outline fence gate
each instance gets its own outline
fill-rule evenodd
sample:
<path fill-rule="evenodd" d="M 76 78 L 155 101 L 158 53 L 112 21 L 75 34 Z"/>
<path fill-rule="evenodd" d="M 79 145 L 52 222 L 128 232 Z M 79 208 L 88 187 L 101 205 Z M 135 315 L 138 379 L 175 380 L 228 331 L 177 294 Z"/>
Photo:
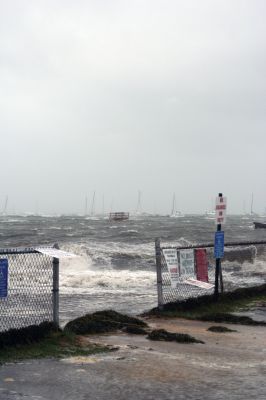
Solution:
<path fill-rule="evenodd" d="M 59 310 L 58 291 L 59 260 L 39 252 L 31 248 L 17 248 L 15 249 L 0 249 L 0 265 L 7 264 L 8 273 L 7 274 L 7 291 L 6 296 L 3 290 L 0 293 L 0 331 L 5 331 L 12 328 L 20 328 L 40 323 L 44 321 L 52 321 L 59 326 L 59 319 L 58 314 Z"/>

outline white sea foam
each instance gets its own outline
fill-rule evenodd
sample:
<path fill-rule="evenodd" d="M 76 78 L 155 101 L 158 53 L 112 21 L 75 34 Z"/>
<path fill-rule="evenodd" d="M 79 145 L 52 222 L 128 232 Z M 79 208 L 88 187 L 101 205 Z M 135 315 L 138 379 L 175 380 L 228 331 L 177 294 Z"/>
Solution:
<path fill-rule="evenodd" d="M 145 258 L 154 256 L 154 244 L 153 242 L 138 244 L 133 244 L 117 242 L 113 242 L 103 243 L 96 241 L 91 241 L 88 243 L 84 242 L 79 244 L 72 244 L 74 243 L 65 244 L 61 249 L 71 252 L 76 252 L 80 255 L 84 255 L 86 252 L 92 256 L 103 256 L 101 257 L 111 256 L 116 254 L 134 256 L 134 255 Z"/>
<path fill-rule="evenodd" d="M 156 281 L 155 273 L 147 271 L 134 271 L 125 270 L 121 271 L 115 270 L 93 270 L 79 271 L 71 272 L 66 269 L 61 269 L 60 280 L 60 291 L 63 293 L 96 293 L 105 292 L 120 293 L 118 292 L 124 293 L 128 296 L 130 293 L 147 294 L 152 291 L 156 291 L 155 287 Z"/>
<path fill-rule="evenodd" d="M 121 251 L 121 245 L 120 247 L 114 243 L 106 249 L 106 245 L 94 243 L 94 247 L 90 245 L 90 250 L 86 244 L 79 245 L 75 244 L 65 245 L 62 249 L 69 251 L 77 255 L 77 257 L 69 259 L 64 259 L 60 261 L 60 290 L 64 293 L 69 293 L 74 292 L 78 293 L 107 292 L 107 291 L 124 292 L 128 295 L 131 291 L 132 292 L 141 294 L 156 290 L 154 288 L 156 281 L 156 275 L 155 271 L 120 269 L 114 269 L 111 264 L 111 257 L 110 253 Z M 141 248 L 134 246 L 130 250 L 127 245 L 123 250 L 127 255 L 128 253 L 135 254 L 141 254 Z M 103 266 L 95 265 L 95 258 L 103 260 Z M 144 245 L 140 247 L 150 254 L 152 249 Z"/>
<path fill-rule="evenodd" d="M 69 293 L 73 292 L 82 293 L 88 293 L 104 291 L 127 292 L 128 295 L 131 291 L 136 292 L 140 291 L 142 293 L 153 289 L 156 279 L 155 272 L 145 271 L 118 270 L 105 268 L 94 268 L 92 259 L 84 252 L 81 256 L 71 259 L 65 259 L 60 261 L 60 290 L 64 293 Z"/>

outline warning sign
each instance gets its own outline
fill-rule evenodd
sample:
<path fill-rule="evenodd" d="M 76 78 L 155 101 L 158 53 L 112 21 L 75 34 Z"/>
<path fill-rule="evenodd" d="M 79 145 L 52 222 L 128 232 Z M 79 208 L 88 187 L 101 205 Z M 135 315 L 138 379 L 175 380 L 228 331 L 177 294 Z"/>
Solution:
<path fill-rule="evenodd" d="M 171 287 L 176 288 L 177 284 L 179 281 L 179 271 L 178 267 L 177 250 L 175 249 L 163 249 L 163 253 L 167 266 L 168 270 L 170 274 L 171 283 Z"/>
<path fill-rule="evenodd" d="M 216 224 L 224 224 L 226 221 L 226 217 L 227 201 L 226 197 L 220 196 L 216 198 L 216 205 L 215 209 L 216 215 L 216 219 L 215 217 Z"/>
<path fill-rule="evenodd" d="M 4 298 L 7 297 L 8 293 L 8 260 L 6 259 L 1 259 L 0 262 L 0 298 Z"/>
<path fill-rule="evenodd" d="M 185 275 L 186 276 L 194 277 L 195 275 L 194 256 L 194 250 L 192 249 L 186 249 L 184 250 L 180 250 L 179 254 L 180 266 L 180 275 L 183 276 Z"/>

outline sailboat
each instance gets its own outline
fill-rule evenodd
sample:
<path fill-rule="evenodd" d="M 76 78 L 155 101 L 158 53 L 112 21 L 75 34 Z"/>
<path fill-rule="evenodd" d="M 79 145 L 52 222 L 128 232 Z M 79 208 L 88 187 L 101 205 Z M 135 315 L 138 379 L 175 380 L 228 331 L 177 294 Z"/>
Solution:
<path fill-rule="evenodd" d="M 250 216 L 246 211 L 246 204 L 244 200 L 243 205 L 243 213 L 241 219 L 244 220 L 249 220 Z"/>
<path fill-rule="evenodd" d="M 138 216 L 142 215 L 142 201 L 141 199 L 142 195 L 141 191 L 138 191 L 138 197 L 137 206 L 135 211 L 135 215 Z"/>
<path fill-rule="evenodd" d="M 215 211 L 209 210 L 207 210 L 204 215 L 206 219 L 215 219 Z"/>
<path fill-rule="evenodd" d="M 214 205 L 212 204 L 211 204 L 211 208 L 210 210 L 206 210 L 204 216 L 207 219 L 215 219 L 216 213 L 214 209 Z M 212 203 L 215 201 L 213 199 L 213 202 Z"/>
<path fill-rule="evenodd" d="M 259 215 L 257 213 L 253 211 L 253 197 L 254 197 L 252 192 L 251 200 L 251 204 L 250 213 L 251 217 L 255 217 Z"/>
<path fill-rule="evenodd" d="M 96 214 L 95 216 L 95 201 L 96 193 L 94 190 L 93 194 L 91 204 L 90 212 L 88 214 L 88 198 L 86 195 L 85 200 L 85 205 L 84 214 L 87 220 L 88 219 L 97 220 L 98 218 Z"/>
<path fill-rule="evenodd" d="M 92 200 L 91 209 L 91 214 L 90 212 L 91 217 L 93 217 L 95 212 L 95 191 L 94 191 Z"/>
<path fill-rule="evenodd" d="M 172 208 L 170 216 L 172 218 L 177 218 L 184 217 L 184 215 L 181 211 L 177 211 L 176 208 L 176 197 L 174 193 L 173 196 Z"/>
<path fill-rule="evenodd" d="M 266 222 L 257 221 L 253 221 L 254 227 L 256 229 L 266 229 Z M 252 193 L 251 210 L 251 216 L 255 217 L 258 216 L 257 214 L 253 212 L 253 193 Z"/>
<path fill-rule="evenodd" d="M 7 212 L 8 200 L 8 196 L 6 196 L 4 205 L 2 211 L 1 215 L 4 216 L 6 216 Z"/>
<path fill-rule="evenodd" d="M 143 211 L 142 204 L 142 193 L 139 189 L 138 194 L 138 196 L 137 205 L 134 213 L 132 214 L 136 217 L 145 217 L 151 215 L 148 213 Z"/>

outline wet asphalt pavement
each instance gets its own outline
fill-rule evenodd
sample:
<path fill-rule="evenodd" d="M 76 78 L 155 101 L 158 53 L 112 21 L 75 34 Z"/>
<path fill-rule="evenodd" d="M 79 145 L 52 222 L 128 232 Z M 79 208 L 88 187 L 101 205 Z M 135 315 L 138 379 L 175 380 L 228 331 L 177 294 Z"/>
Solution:
<path fill-rule="evenodd" d="M 211 325 L 201 322 L 180 320 L 154 321 L 148 322 L 155 327 L 162 327 L 173 332 L 188 333 L 205 342 L 205 344 L 183 344 L 148 341 L 145 337 L 141 336 L 123 334 L 95 336 L 85 340 L 119 346 L 118 351 L 87 357 L 75 357 L 63 360 L 35 360 L 0 366 L 0 400 L 38 399 L 43 400 L 113 400 L 157 399 L 161 400 L 184 399 L 217 399 L 266 400 L 266 352 L 265 327 L 227 326 L 238 331 L 230 333 L 212 333 L 205 330 Z"/>

